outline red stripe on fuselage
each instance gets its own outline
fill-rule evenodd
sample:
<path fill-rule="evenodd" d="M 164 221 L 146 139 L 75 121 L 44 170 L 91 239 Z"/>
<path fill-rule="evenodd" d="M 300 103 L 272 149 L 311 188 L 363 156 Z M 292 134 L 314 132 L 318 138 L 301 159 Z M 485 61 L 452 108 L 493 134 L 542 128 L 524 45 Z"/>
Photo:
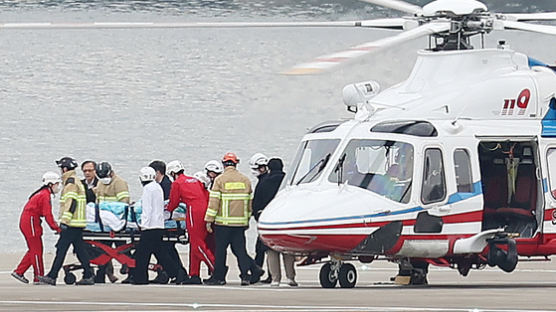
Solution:
<path fill-rule="evenodd" d="M 354 228 L 377 227 L 381 227 L 395 221 L 402 221 L 404 226 L 413 226 L 417 220 L 414 219 L 409 219 L 405 220 L 396 220 L 375 222 L 367 223 L 361 222 L 349 224 L 336 224 L 330 225 L 308 226 L 297 227 L 293 226 L 287 226 L 279 228 L 268 228 L 264 226 L 258 226 L 259 230 L 272 231 L 295 230 L 306 230 L 323 229 Z M 461 223 L 470 222 L 479 222 L 482 220 L 482 216 L 483 210 L 459 214 L 444 216 L 442 218 L 445 224 Z"/>

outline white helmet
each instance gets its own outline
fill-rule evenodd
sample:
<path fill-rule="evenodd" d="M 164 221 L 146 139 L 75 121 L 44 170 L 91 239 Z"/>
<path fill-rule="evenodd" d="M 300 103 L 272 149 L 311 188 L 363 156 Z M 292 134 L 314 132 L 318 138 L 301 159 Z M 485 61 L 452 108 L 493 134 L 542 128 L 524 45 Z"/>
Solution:
<path fill-rule="evenodd" d="M 141 182 L 149 182 L 155 180 L 156 174 L 155 170 L 151 167 L 143 167 L 140 171 L 140 175 L 139 177 Z"/>
<path fill-rule="evenodd" d="M 169 162 L 167 165 L 167 172 L 168 174 L 177 173 L 180 171 L 185 171 L 185 169 L 181 161 L 177 160 L 176 160 Z"/>
<path fill-rule="evenodd" d="M 267 165 L 269 160 L 267 156 L 261 153 L 256 153 L 250 158 L 249 163 L 249 165 L 251 169 L 258 169 L 260 165 L 261 166 L 265 166 Z"/>
<path fill-rule="evenodd" d="M 207 188 L 210 186 L 211 182 L 210 178 L 203 172 L 202 171 L 198 171 L 192 176 L 204 184 L 205 188 Z"/>
<path fill-rule="evenodd" d="M 54 172 L 50 171 L 45 173 L 44 173 L 42 177 L 42 181 L 43 185 L 53 184 L 60 183 L 61 181 L 60 175 Z"/>
<path fill-rule="evenodd" d="M 221 162 L 216 160 L 211 160 L 207 162 L 204 167 L 206 171 L 211 171 L 216 173 L 219 174 L 223 172 L 223 166 Z"/>

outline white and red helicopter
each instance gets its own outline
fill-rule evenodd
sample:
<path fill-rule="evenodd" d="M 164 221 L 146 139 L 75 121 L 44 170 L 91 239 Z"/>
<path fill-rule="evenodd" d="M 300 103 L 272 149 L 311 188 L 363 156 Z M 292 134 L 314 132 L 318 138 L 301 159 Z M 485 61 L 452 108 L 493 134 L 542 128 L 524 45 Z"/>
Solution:
<path fill-rule="evenodd" d="M 347 51 L 328 55 L 295 67 L 288 73 L 301 74 L 325 71 L 373 51 L 424 36 L 429 36 L 429 48 L 419 52 L 417 61 L 408 79 L 383 91 L 373 80 L 344 87 L 344 103 L 355 114 L 353 120 L 324 123 L 315 127 L 304 136 L 283 189 L 263 212 L 258 225 L 259 234 L 266 244 L 279 251 L 308 256 L 306 263 L 315 263 L 328 257 L 320 272 L 321 287 L 355 287 L 357 276 L 355 267 L 346 261 L 355 259 L 368 263 L 380 257 L 399 263 L 401 271 L 395 280 L 400 283 L 425 284 L 429 264 L 455 268 L 465 277 L 473 267 L 496 266 L 509 273 L 514 270 L 520 257 L 548 256 L 556 253 L 556 69 L 510 49 L 502 42 L 494 49 L 484 49 L 484 40 L 478 40 L 481 48 L 473 49 L 471 37 L 484 35 L 494 30 L 519 30 L 556 35 L 556 26 L 532 24 L 523 21 L 556 20 L 556 13 L 520 14 L 498 14 L 489 12 L 483 3 L 473 0 L 440 0 L 432 2 L 422 8 L 402 1 L 366 0 L 411 14 L 408 18 L 388 19 L 360 22 L 364 26 L 407 29 L 399 35 L 360 45 Z"/>

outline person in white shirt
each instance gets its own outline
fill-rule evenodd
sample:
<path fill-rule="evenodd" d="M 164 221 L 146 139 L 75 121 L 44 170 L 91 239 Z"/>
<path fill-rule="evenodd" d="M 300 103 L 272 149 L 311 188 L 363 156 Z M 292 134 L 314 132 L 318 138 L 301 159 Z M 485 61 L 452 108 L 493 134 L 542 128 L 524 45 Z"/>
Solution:
<path fill-rule="evenodd" d="M 185 274 L 174 261 L 172 261 L 162 247 L 162 239 L 164 228 L 164 197 L 162 188 L 155 180 L 156 173 L 152 167 L 143 167 L 140 172 L 140 180 L 143 185 L 143 193 L 141 199 L 142 209 L 140 227 L 141 232 L 140 236 L 140 240 L 136 248 L 135 256 L 136 264 L 134 271 L 134 284 L 148 284 L 148 265 L 152 254 L 156 255 L 158 259 L 164 259 L 163 263 L 167 264 L 164 270 L 172 277 L 176 277 L 177 280 L 183 281 Z"/>

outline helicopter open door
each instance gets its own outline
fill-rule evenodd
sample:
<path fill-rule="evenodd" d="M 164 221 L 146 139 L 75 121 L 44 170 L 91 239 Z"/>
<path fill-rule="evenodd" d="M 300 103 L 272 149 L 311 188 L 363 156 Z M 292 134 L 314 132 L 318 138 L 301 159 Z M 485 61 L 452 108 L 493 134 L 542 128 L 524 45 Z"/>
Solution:
<path fill-rule="evenodd" d="M 546 163 L 548 175 L 548 179 L 543 180 L 545 202 L 545 215 L 543 219 L 543 234 L 551 234 L 556 233 L 556 164 L 556 144 L 549 144 L 546 148 L 545 152 L 546 158 Z"/>
<path fill-rule="evenodd" d="M 522 138 L 514 139 L 486 139 L 481 141 L 478 148 L 484 204 L 483 211 L 483 230 L 502 228 L 511 233 L 519 233 L 521 238 L 532 238 L 537 231 L 543 215 L 543 197 L 541 182 L 539 178 L 540 172 L 538 145 L 536 139 Z"/>

